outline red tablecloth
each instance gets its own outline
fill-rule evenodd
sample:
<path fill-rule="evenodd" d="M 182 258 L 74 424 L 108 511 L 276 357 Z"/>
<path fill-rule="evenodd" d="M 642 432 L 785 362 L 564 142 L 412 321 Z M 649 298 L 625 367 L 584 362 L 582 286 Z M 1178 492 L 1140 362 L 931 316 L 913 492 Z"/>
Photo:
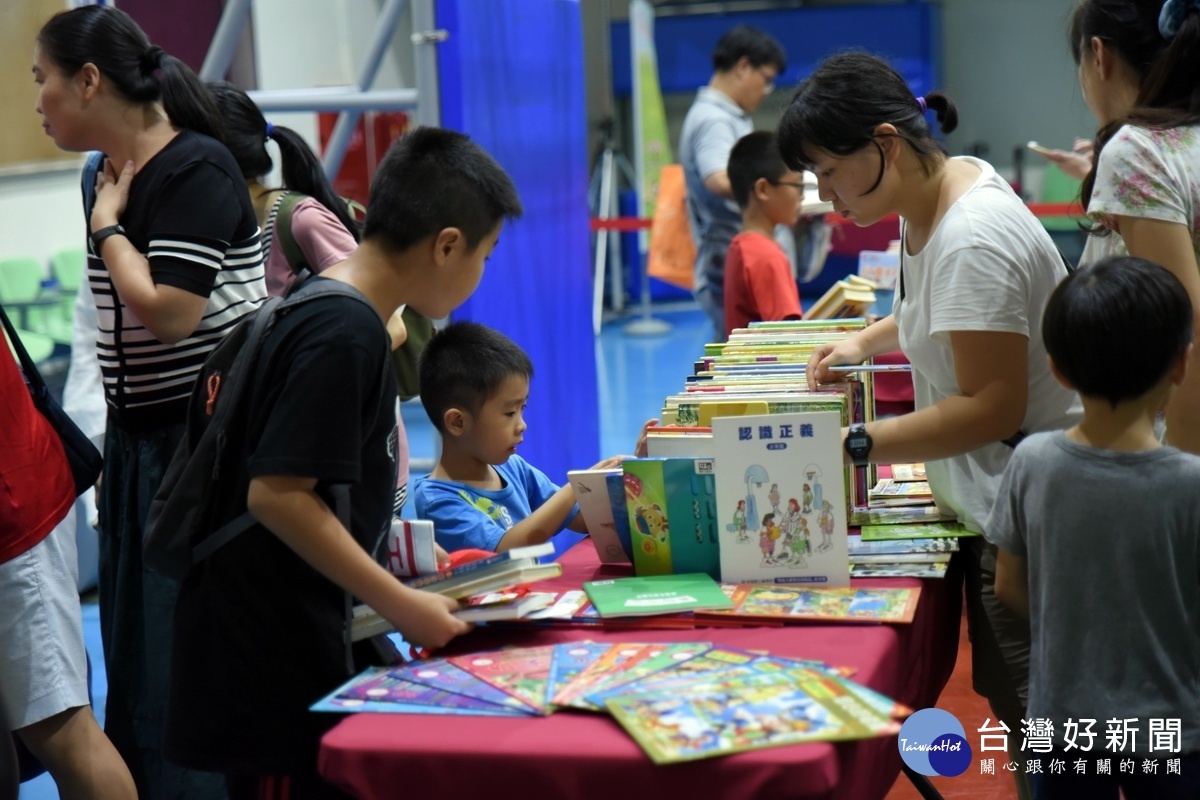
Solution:
<path fill-rule="evenodd" d="M 895 737 L 835 744 L 821 743 L 772 748 L 683 764 L 656 766 L 609 716 L 562 711 L 542 718 L 506 718 L 357 714 L 345 718 L 323 738 L 319 766 L 322 776 L 360 798 L 425 797 L 545 797 L 557 800 L 612 799 L 614 790 L 622 800 L 658 800 L 673 797 L 784 799 L 833 798 L 864 800 L 884 797 L 901 769 Z M 815 659 L 856 668 L 854 679 L 917 709 L 933 705 L 953 669 L 960 624 L 961 573 L 954 562 L 946 580 L 922 580 L 923 593 L 912 625 L 815 625 L 749 628 L 698 628 L 694 630 L 605 631 L 593 628 L 553 628 L 481 627 L 456 641 L 446 654 L 482 651 L 505 645 L 531 646 L 585 639 L 600 641 L 708 641 L 790 657 Z M 627 575 L 630 569 L 599 565 L 594 549 L 585 541 L 562 556 L 564 576 L 546 587 L 571 588 L 594 578 Z M 854 585 L 917 585 L 918 580 L 856 580 Z"/>

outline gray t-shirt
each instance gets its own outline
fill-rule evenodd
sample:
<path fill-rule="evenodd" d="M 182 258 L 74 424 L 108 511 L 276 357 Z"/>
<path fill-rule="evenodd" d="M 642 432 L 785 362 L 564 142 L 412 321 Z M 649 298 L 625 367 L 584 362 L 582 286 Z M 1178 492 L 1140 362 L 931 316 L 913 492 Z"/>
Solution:
<path fill-rule="evenodd" d="M 1139 452 L 1118 452 L 1082 446 L 1060 431 L 1031 435 L 1016 450 L 1003 476 L 996 503 L 984 527 L 984 536 L 1003 550 L 1027 559 L 1032 633 L 1028 717 L 1050 720 L 1056 745 L 1063 747 L 1066 721 L 1095 720 L 1091 757 L 1119 757 L 1122 752 L 1170 758 L 1161 748 L 1151 753 L 1151 720 L 1180 720 L 1182 753 L 1200 751 L 1200 458 L 1169 447 Z M 1107 732 L 1109 719 L 1135 719 L 1134 750 L 1111 750 Z"/>
<path fill-rule="evenodd" d="M 700 89 L 684 120 L 680 137 L 679 158 L 684 172 L 690 228 L 698 250 L 694 289 L 699 290 L 712 282 L 723 286 L 723 266 L 729 243 L 741 228 L 741 214 L 734 200 L 717 196 L 704 187 L 704 178 L 726 169 L 732 148 L 739 139 L 753 130 L 753 121 L 733 100 L 716 89 L 707 86 Z"/>

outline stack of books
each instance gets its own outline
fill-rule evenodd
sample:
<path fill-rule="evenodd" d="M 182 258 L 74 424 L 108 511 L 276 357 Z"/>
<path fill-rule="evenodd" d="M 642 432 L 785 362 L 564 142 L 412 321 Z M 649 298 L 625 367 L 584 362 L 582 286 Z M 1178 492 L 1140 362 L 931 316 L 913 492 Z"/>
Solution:
<path fill-rule="evenodd" d="M 857 275 L 851 275 L 846 278 L 838 281 L 808 309 L 805 313 L 805 318 L 811 320 L 834 319 L 862 317 L 876 302 L 875 290 L 878 288 L 875 282 Z"/>

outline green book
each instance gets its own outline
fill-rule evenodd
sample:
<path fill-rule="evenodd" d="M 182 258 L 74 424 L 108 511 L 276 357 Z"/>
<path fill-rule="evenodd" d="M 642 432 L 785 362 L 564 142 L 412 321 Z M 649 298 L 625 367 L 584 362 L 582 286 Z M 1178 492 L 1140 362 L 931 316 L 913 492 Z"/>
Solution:
<path fill-rule="evenodd" d="M 732 608 L 732 603 L 715 580 L 702 572 L 673 575 L 657 575 L 585 582 L 582 586 L 601 618 L 678 613 L 688 611 Z"/>
<path fill-rule="evenodd" d="M 881 540 L 975 536 L 979 535 L 969 531 L 958 522 L 934 522 L 932 523 L 913 524 L 861 525 L 861 540 L 865 542 Z"/>

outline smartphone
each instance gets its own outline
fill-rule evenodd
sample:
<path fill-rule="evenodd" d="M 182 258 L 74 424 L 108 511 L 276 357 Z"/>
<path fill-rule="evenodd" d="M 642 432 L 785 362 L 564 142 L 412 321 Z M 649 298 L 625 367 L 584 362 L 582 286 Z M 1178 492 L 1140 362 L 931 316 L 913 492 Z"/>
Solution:
<path fill-rule="evenodd" d="M 1044 156 L 1048 156 L 1052 155 L 1054 151 L 1050 148 L 1045 147 L 1039 144 L 1035 141 L 1029 141 L 1026 145 L 1027 148 Z"/>

